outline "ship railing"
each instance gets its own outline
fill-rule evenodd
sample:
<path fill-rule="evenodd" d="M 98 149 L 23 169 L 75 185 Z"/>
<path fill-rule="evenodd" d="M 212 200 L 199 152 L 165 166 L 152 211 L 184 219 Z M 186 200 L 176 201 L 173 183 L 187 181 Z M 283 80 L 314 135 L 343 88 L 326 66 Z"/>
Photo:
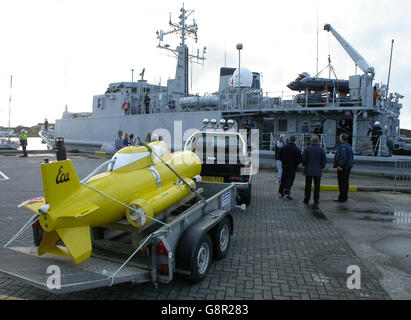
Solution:
<path fill-rule="evenodd" d="M 379 136 L 377 142 L 375 146 L 373 146 L 373 155 L 381 156 L 381 150 L 383 143 L 382 145 L 383 136 Z"/>
<path fill-rule="evenodd" d="M 395 163 L 395 175 L 394 192 L 402 191 L 400 190 L 403 188 L 411 188 L 411 160 L 398 159 Z"/>
<path fill-rule="evenodd" d="M 318 136 L 320 140 L 320 146 L 325 149 L 326 153 L 327 151 L 327 146 L 326 139 L 326 135 L 324 134 L 304 133 L 305 134 L 297 135 L 296 137 L 299 141 L 297 145 L 299 146 L 300 150 L 302 150 L 311 144 L 311 140 L 313 136 Z"/>
<path fill-rule="evenodd" d="M 354 137 L 348 132 L 349 135 L 348 142 L 352 147 L 355 155 L 370 157 L 389 157 L 391 154 L 389 143 L 389 139 L 394 137 L 385 135 L 381 135 L 376 143 L 373 143 L 371 135 L 357 135 Z M 286 134 L 286 138 L 290 138 L 292 136 L 296 136 L 296 145 L 302 150 L 311 143 L 311 138 L 315 135 L 319 137 L 321 146 L 325 149 L 327 153 L 336 151 L 339 144 L 339 138 L 341 131 L 337 130 L 336 134 L 298 133 L 293 133 L 281 131 L 276 134 L 274 133 L 270 133 L 269 141 L 267 141 L 267 147 L 269 146 L 270 150 L 274 150 L 275 144 L 282 133 Z"/>
<path fill-rule="evenodd" d="M 392 136 L 382 135 L 379 137 L 375 144 L 374 144 L 370 135 L 361 136 L 363 135 L 357 135 L 356 140 L 354 153 L 358 155 L 366 156 L 383 157 L 390 156 L 391 154 L 388 142 L 389 138 L 393 138 Z M 350 140 L 352 139 L 350 136 Z"/>
<path fill-rule="evenodd" d="M 305 93 L 296 93 L 292 91 L 270 91 L 272 92 L 267 92 L 261 105 L 262 108 L 299 108 L 322 107 L 332 108 L 347 107 L 347 106 L 354 107 L 360 107 L 362 104 L 361 100 L 341 100 L 338 96 L 331 94 L 324 94 L 324 98 L 319 101 L 313 102 L 305 98 Z M 298 103 L 298 97 L 301 97 L 301 99 Z"/>
<path fill-rule="evenodd" d="M 349 135 L 349 143 L 354 146 L 355 150 L 353 150 L 356 155 L 367 156 L 372 156 L 379 157 L 388 155 L 389 151 L 387 145 L 387 136 L 382 135 L 374 147 L 370 136 L 356 136 L 355 146 L 352 141 L 353 137 Z M 296 137 L 296 144 L 302 151 L 311 144 L 311 139 L 314 135 L 318 136 L 320 141 L 320 145 L 328 152 L 334 150 L 338 147 L 339 141 L 339 134 L 327 134 L 305 133 L 301 134 L 287 133 L 285 137 L 290 138 L 292 135 Z M 279 138 L 279 135 L 271 134 L 270 141 L 270 146 L 272 151 L 276 142 Z"/>
<path fill-rule="evenodd" d="M 329 141 L 326 134 L 316 134 L 312 133 L 296 134 L 292 134 L 288 133 L 286 136 L 286 140 L 288 140 L 291 136 L 295 136 L 296 140 L 296 144 L 302 152 L 307 146 L 311 145 L 311 138 L 314 136 L 318 136 L 320 140 L 320 144 L 326 151 L 327 153 L 327 148 L 332 148 L 336 146 L 337 145 L 333 143 L 329 143 Z M 270 150 L 274 150 L 275 145 L 279 138 L 279 134 L 277 138 L 274 133 L 270 133 Z M 336 136 L 328 135 L 328 137 L 334 137 L 334 140 Z"/>

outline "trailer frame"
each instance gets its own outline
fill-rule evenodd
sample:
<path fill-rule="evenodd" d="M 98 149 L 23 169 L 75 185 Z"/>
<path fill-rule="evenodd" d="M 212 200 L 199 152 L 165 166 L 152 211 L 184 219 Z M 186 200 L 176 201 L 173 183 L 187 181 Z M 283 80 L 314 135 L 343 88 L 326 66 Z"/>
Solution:
<path fill-rule="evenodd" d="M 236 184 L 200 182 L 199 186 L 203 191 L 203 195 L 206 201 L 198 201 L 192 204 L 181 213 L 173 215 L 174 210 L 165 214 L 162 221 L 167 225 L 153 222 L 149 233 L 146 238 L 147 242 L 133 257 L 114 246 L 109 247 L 99 246 L 99 239 L 95 237 L 95 230 L 91 230 L 94 240 L 92 257 L 77 265 L 70 259 L 46 254 L 42 256 L 37 256 L 37 248 L 33 246 L 17 246 L 0 249 L 0 272 L 19 281 L 52 293 L 61 294 L 103 287 L 127 282 L 138 283 L 152 282 L 156 287 L 158 282 L 169 283 L 173 278 L 175 273 L 180 273 L 198 282 L 206 276 L 207 272 L 199 278 L 193 275 L 193 257 L 197 242 L 206 237 L 213 239 L 213 247 L 217 246 L 215 233 L 220 222 L 224 223 L 230 232 L 230 239 L 233 232 L 234 223 L 231 212 L 236 209 Z M 130 249 L 135 247 L 143 242 L 142 238 L 135 238 Z"/>

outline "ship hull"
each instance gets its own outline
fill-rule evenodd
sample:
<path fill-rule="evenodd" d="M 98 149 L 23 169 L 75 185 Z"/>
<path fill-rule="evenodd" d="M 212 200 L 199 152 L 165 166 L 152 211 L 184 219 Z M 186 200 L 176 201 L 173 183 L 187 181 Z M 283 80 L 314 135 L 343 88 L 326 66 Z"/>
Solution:
<path fill-rule="evenodd" d="M 174 149 L 182 148 L 184 142 L 193 131 L 198 129 L 201 125 L 204 118 L 215 119 L 219 120 L 222 116 L 222 111 L 201 111 L 197 112 L 178 112 L 146 114 L 122 116 L 78 118 L 64 119 L 56 120 L 56 126 L 55 137 L 64 137 L 66 148 L 69 150 L 77 149 L 83 151 L 100 151 L 106 149 L 110 146 L 114 147 L 114 142 L 119 129 L 128 134 L 134 133 L 134 137 L 139 137 L 144 140 L 148 132 L 157 134 L 169 145 Z"/>

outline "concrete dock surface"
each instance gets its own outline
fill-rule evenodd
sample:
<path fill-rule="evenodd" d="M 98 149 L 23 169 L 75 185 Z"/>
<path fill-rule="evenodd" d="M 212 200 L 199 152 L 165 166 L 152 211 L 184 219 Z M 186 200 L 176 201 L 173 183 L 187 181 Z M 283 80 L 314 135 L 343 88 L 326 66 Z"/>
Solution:
<path fill-rule="evenodd" d="M 160 284 L 157 290 L 151 283 L 133 286 L 129 283 L 63 295 L 54 295 L 0 274 L 0 299 L 198 299 L 202 300 L 227 299 L 271 300 L 278 299 L 360 299 L 411 299 L 411 198 L 409 194 L 389 192 L 354 192 L 349 194 L 349 201 L 340 205 L 331 201 L 339 195 L 334 191 L 321 191 L 320 206 L 324 216 L 315 216 L 309 207 L 302 202 L 304 177 L 300 171 L 297 175 L 293 189 L 293 201 L 278 198 L 275 170 L 262 168 L 254 178 L 251 204 L 245 212 L 238 210 L 233 212 L 234 232 L 228 256 L 220 261 L 213 261 L 208 275 L 201 283 L 193 284 L 177 274 L 171 284 Z M 32 214 L 26 208 L 16 208 L 24 200 L 43 195 L 40 166 L 44 158 L 56 159 L 53 153 L 42 153 L 23 158 L 12 155 L 0 155 L 0 242 L 2 246 L 21 228 Z M 68 158 L 72 159 L 80 180 L 105 160 L 104 156 L 91 156 L 69 154 Z M 357 175 L 353 172 L 350 185 L 365 186 L 393 186 L 393 180 L 385 176 L 371 175 Z M 361 271 L 361 289 L 350 289 L 346 286 L 350 274 L 346 271 L 351 266 L 358 266 Z M 29 229 L 13 245 L 32 245 L 32 235 Z M 322 184 L 336 184 L 336 175 L 333 171 L 324 174 Z"/>

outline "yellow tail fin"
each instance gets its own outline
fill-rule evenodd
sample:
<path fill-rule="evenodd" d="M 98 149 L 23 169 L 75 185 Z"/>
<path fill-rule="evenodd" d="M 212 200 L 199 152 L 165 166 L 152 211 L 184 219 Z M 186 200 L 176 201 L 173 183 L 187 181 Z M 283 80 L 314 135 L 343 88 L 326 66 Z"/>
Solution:
<path fill-rule="evenodd" d="M 43 237 L 38 250 L 38 254 L 41 255 L 45 253 L 66 257 L 74 259 L 74 263 L 78 264 L 87 259 L 91 256 L 92 249 L 91 240 L 90 229 L 87 225 L 82 227 L 57 229 L 57 231 L 46 232 Z M 55 245 L 60 238 L 65 246 L 65 248 Z"/>
<path fill-rule="evenodd" d="M 65 160 L 50 163 L 42 164 L 41 167 L 42 176 L 45 202 L 50 204 L 51 208 L 52 207 L 60 203 L 80 187 L 80 182 L 77 175 L 71 160 Z"/>

